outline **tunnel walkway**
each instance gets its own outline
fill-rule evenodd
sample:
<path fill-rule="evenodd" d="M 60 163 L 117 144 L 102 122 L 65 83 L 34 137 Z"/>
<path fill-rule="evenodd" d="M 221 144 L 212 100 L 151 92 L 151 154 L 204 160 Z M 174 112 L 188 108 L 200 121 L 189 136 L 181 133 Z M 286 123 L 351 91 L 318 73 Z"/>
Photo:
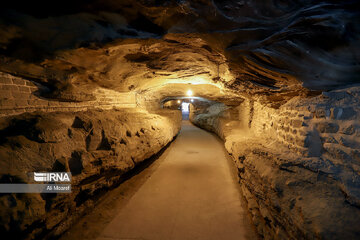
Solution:
<path fill-rule="evenodd" d="M 192 125 L 187 121 L 183 121 L 182 130 L 174 143 L 167 149 L 168 153 L 160 157 L 166 157 L 161 164 L 117 215 L 107 226 L 97 239 L 130 239 L 163 240 L 177 239 L 181 240 L 190 239 L 225 239 L 255 239 L 250 226 L 246 212 L 241 203 L 238 187 L 230 168 L 225 151 L 220 141 L 213 135 Z"/>
<path fill-rule="evenodd" d="M 257 239 L 249 220 L 246 210 L 243 208 L 238 184 L 235 178 L 235 171 L 221 141 L 214 135 L 194 126 L 187 121 L 183 121 L 182 129 L 177 138 L 153 164 L 124 183 L 118 188 L 109 193 L 104 202 L 99 204 L 91 213 L 76 224 L 62 239 L 90 239 L 107 240 L 111 239 L 126 240 L 130 239 L 143 240 L 204 240 L 226 240 Z"/>

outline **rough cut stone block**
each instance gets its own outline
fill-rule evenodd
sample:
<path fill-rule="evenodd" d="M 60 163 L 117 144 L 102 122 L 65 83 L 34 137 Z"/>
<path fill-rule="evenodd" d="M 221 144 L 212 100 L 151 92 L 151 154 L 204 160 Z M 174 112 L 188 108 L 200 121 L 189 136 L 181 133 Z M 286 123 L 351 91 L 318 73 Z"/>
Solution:
<path fill-rule="evenodd" d="M 352 147 L 352 142 L 348 140 L 348 139 L 344 137 L 340 137 L 339 140 L 339 144 L 341 144 L 343 146 L 348 147 Z"/>
<path fill-rule="evenodd" d="M 11 94 L 15 99 L 29 99 L 30 97 L 30 93 L 24 92 L 12 91 Z"/>
<path fill-rule="evenodd" d="M 59 106 L 59 102 L 55 101 L 48 101 L 48 105 L 51 107 L 55 106 Z"/>
<path fill-rule="evenodd" d="M 321 137 L 322 142 L 327 143 L 338 143 L 338 141 L 332 136 L 324 136 L 326 137 Z"/>
<path fill-rule="evenodd" d="M 291 135 L 287 135 L 286 138 L 286 140 L 290 143 L 294 143 L 295 142 L 294 139 Z"/>
<path fill-rule="evenodd" d="M 32 93 L 30 93 L 29 98 L 29 99 L 34 100 L 38 99 L 40 98 Z"/>
<path fill-rule="evenodd" d="M 37 88 L 35 84 L 34 83 L 30 81 L 26 81 L 26 86 L 34 87 Z"/>
<path fill-rule="evenodd" d="M 18 114 L 26 112 L 26 109 L 24 108 L 20 108 L 22 109 L 14 109 L 14 112 Z"/>
<path fill-rule="evenodd" d="M 19 91 L 24 92 L 30 92 L 30 88 L 25 86 L 19 86 L 18 89 L 19 87 Z"/>
<path fill-rule="evenodd" d="M 334 133 L 338 132 L 339 128 L 339 126 L 335 123 L 323 122 L 319 122 L 321 123 L 316 123 L 316 126 L 319 132 L 322 133 Z"/>
<path fill-rule="evenodd" d="M 315 114 L 316 118 L 326 118 L 326 109 L 316 109 Z"/>
<path fill-rule="evenodd" d="M 288 126 L 284 126 L 283 130 L 286 132 L 290 132 L 290 127 Z"/>
<path fill-rule="evenodd" d="M 0 106 L 6 106 L 6 107 L 10 106 L 14 106 L 15 105 L 15 101 L 13 100 L 1 100 L 0 98 Z"/>
<path fill-rule="evenodd" d="M 306 136 L 310 133 L 309 132 L 308 130 L 304 130 L 300 129 L 299 131 L 298 129 L 298 133 L 302 136 Z"/>
<path fill-rule="evenodd" d="M 315 110 L 315 106 L 311 105 L 307 107 L 307 111 L 312 112 L 310 113 L 315 113 L 316 109 Z"/>
<path fill-rule="evenodd" d="M 13 97 L 10 91 L 6 91 L 0 90 L 0 99 L 9 99 L 13 98 Z"/>
<path fill-rule="evenodd" d="M 355 129 L 357 129 L 352 125 L 344 127 L 340 130 L 340 134 L 341 133 L 348 135 L 351 135 L 355 133 Z"/>
<path fill-rule="evenodd" d="M 18 78 L 14 78 L 13 77 L 12 82 L 16 85 L 24 86 L 25 85 L 25 81 L 21 79 Z"/>
<path fill-rule="evenodd" d="M 298 146 L 305 147 L 305 139 L 307 138 L 303 137 L 296 137 L 295 140 L 295 142 Z"/>
<path fill-rule="evenodd" d="M 292 119 L 291 124 L 294 128 L 299 128 L 306 125 L 302 120 L 293 120 Z"/>
<path fill-rule="evenodd" d="M 37 100 L 36 103 L 36 105 L 41 106 L 48 106 L 48 101 L 42 100 Z"/>
<path fill-rule="evenodd" d="M 328 143 L 326 143 L 323 145 L 325 150 L 332 155 L 337 159 L 341 160 L 345 160 L 350 159 L 350 157 L 346 152 L 342 150 L 340 145 L 336 144 Z"/>
<path fill-rule="evenodd" d="M 27 106 L 28 105 L 28 101 L 26 100 L 22 100 L 20 99 L 15 101 L 15 105 L 18 107 Z"/>
<path fill-rule="evenodd" d="M 347 96 L 349 95 L 345 92 L 323 92 L 322 95 L 326 97 L 331 98 L 335 100 L 340 100 L 346 97 Z"/>
<path fill-rule="evenodd" d="M 68 106 L 68 102 L 59 102 L 59 105 L 63 107 L 67 107 Z"/>
<path fill-rule="evenodd" d="M 5 115 L 13 114 L 16 112 L 12 109 L 1 109 L 0 112 L 1 113 Z"/>
<path fill-rule="evenodd" d="M 0 77 L 0 83 L 5 84 L 12 84 L 12 80 L 10 78 L 4 77 Z"/>
<path fill-rule="evenodd" d="M 352 157 L 360 163 L 360 151 L 358 150 L 353 150 L 352 153 Z"/>
<path fill-rule="evenodd" d="M 29 87 L 30 92 L 32 93 L 38 91 L 39 89 L 35 87 Z"/>
<path fill-rule="evenodd" d="M 86 138 L 86 147 L 88 151 L 92 151 L 96 150 L 99 145 L 100 144 L 102 139 L 101 133 L 102 132 L 97 129 L 92 129 L 90 133 Z"/>
<path fill-rule="evenodd" d="M 347 120 L 353 119 L 356 118 L 357 113 L 356 112 L 353 108 L 349 107 L 347 108 L 343 108 L 337 107 L 332 110 L 331 117 L 332 119 Z"/>
<path fill-rule="evenodd" d="M 48 105 L 48 102 L 43 100 L 38 99 L 36 100 L 28 100 L 28 104 L 34 107 L 48 106 L 46 105 Z"/>
<path fill-rule="evenodd" d="M 3 85 L 2 88 L 3 90 L 7 90 L 18 91 L 19 90 L 17 86 L 13 85 Z"/>
<path fill-rule="evenodd" d="M 345 109 L 344 107 L 343 112 L 340 118 L 339 119 L 343 120 L 347 120 L 356 118 L 357 114 L 355 110 L 354 112 L 354 109 L 350 107 L 346 108 Z"/>

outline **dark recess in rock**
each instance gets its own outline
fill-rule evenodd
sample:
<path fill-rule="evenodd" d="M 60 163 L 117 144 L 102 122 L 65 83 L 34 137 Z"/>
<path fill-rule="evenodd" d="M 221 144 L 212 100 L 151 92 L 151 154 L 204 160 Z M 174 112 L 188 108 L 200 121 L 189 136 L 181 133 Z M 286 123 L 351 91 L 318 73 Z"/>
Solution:
<path fill-rule="evenodd" d="M 69 160 L 69 167 L 72 174 L 72 175 L 76 176 L 75 175 L 81 174 L 82 170 L 83 170 L 82 159 L 82 153 L 77 151 L 76 151 L 74 152 L 73 152 L 70 159 Z"/>
<path fill-rule="evenodd" d="M 163 35 L 166 31 L 166 30 L 154 23 L 143 15 L 142 14 L 138 14 L 137 18 L 129 22 L 129 26 L 134 29 L 142 31 L 147 32 L 153 33 L 159 35 Z"/>
<path fill-rule="evenodd" d="M 108 140 L 108 139 L 105 135 L 105 133 L 103 129 L 102 132 L 102 138 L 100 143 L 98 147 L 97 146 L 97 150 L 111 150 L 111 145 Z"/>

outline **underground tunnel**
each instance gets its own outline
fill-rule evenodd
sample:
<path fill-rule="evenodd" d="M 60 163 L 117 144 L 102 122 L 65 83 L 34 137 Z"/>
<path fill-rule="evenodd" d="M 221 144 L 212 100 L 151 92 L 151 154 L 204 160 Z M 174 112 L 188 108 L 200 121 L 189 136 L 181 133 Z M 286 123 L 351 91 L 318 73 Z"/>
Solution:
<path fill-rule="evenodd" d="M 355 0 L 267 0 L 224 0 L 160 0 L 24 1 L 14 0 L 1 3 L 0 15 L 0 239 L 111 239 L 184 240 L 281 239 L 360 239 L 360 3 Z"/>

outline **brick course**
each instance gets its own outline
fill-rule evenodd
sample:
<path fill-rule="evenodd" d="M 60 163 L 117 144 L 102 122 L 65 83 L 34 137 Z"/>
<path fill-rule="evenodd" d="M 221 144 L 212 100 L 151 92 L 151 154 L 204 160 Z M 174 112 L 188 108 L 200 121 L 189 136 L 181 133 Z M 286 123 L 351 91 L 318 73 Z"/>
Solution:
<path fill-rule="evenodd" d="M 19 114 L 24 112 L 43 111 L 51 112 L 52 111 L 83 111 L 94 108 L 109 109 L 114 107 L 121 108 L 132 108 L 136 107 L 136 96 L 134 92 L 130 92 L 122 93 L 107 89 L 99 88 L 94 91 L 94 94 L 97 100 L 84 102 L 62 102 L 50 99 L 44 99 L 35 95 L 35 92 L 45 87 L 28 80 L 13 76 L 9 74 L 0 72 L 0 117 Z"/>
<path fill-rule="evenodd" d="M 253 109 L 254 110 L 251 127 L 254 132 L 259 135 L 265 135 L 275 136 L 276 139 L 297 152 L 306 156 L 309 154 L 309 149 L 314 142 L 317 134 L 317 140 L 323 147 L 318 154 L 327 153 L 330 157 L 343 160 L 348 156 L 353 155 L 352 150 L 360 151 L 360 123 L 356 120 L 360 118 L 360 109 L 357 107 L 360 101 L 360 97 L 355 96 L 359 96 L 360 88 L 355 87 L 345 90 L 353 93 L 349 95 L 344 94 L 342 107 L 337 106 L 338 102 L 334 94 L 342 94 L 341 90 L 328 93 L 315 98 L 303 99 L 295 99 L 284 105 L 279 109 L 273 109 L 255 102 Z"/>

